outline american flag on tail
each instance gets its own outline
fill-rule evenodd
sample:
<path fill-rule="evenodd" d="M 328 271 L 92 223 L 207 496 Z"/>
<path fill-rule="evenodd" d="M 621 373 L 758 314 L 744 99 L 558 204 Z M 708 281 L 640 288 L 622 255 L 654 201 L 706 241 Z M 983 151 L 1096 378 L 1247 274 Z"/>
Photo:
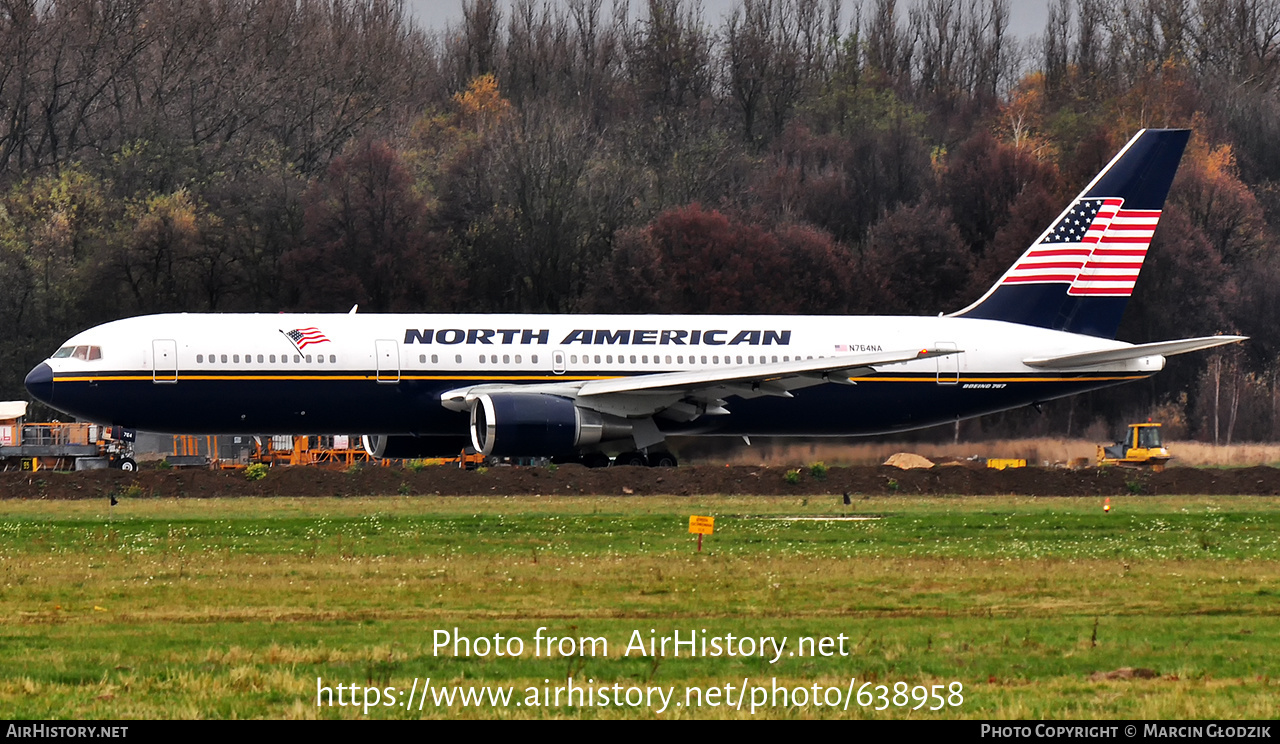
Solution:
<path fill-rule="evenodd" d="M 1067 283 L 1069 295 L 1131 295 L 1160 215 L 1160 210 L 1124 210 L 1121 198 L 1086 198 L 1078 200 L 1042 239 L 1028 251 L 1002 281 L 1006 284 L 1042 283 Z"/>
<path fill-rule="evenodd" d="M 329 342 L 329 339 L 318 329 L 314 327 L 300 328 L 287 331 L 280 330 L 295 346 L 300 351 L 309 345 Z"/>

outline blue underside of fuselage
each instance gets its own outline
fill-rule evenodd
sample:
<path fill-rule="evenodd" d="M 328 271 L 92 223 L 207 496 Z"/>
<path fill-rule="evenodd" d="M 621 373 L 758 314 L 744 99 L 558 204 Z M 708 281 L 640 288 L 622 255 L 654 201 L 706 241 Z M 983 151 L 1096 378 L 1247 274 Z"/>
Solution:
<path fill-rule="evenodd" d="M 145 431 L 190 434 L 268 434 L 272 433 L 462 435 L 468 431 L 469 415 L 443 408 L 439 395 L 447 390 L 500 381 L 491 376 L 450 375 L 449 379 L 405 379 L 394 383 L 344 379 L 269 380 L 240 378 L 230 373 L 217 379 L 180 379 L 176 382 L 156 383 L 148 379 L 55 381 L 48 404 L 82 419 Z M 674 435 L 857 436 L 915 429 L 1023 406 L 1139 379 L 1143 375 L 1085 373 L 1070 375 L 962 375 L 957 383 L 939 384 L 934 375 L 896 376 L 891 379 L 868 378 L 855 385 L 823 384 L 794 391 L 794 398 L 728 398 L 729 415 L 707 416 L 685 423 L 656 419 L 663 432 Z"/>

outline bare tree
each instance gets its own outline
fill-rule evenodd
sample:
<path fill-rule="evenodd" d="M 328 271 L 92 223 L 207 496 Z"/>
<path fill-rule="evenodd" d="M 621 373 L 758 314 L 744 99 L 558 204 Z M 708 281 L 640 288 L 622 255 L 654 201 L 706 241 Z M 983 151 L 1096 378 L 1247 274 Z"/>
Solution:
<path fill-rule="evenodd" d="M 1066 84 L 1068 80 L 1071 44 L 1071 0 L 1051 0 L 1049 5 L 1045 31 L 1042 40 L 1043 69 L 1046 89 L 1052 93 L 1061 90 Z"/>
<path fill-rule="evenodd" d="M 930 94 L 948 96 L 957 92 L 958 88 L 956 76 L 959 72 L 962 31 L 962 7 L 959 0 L 926 0 L 922 4 L 913 6 L 908 13 L 908 25 L 916 51 L 916 81 L 919 91 Z"/>
<path fill-rule="evenodd" d="M 647 0 L 647 18 L 628 26 L 624 39 L 629 73 L 638 95 L 664 116 L 697 103 L 709 95 L 712 89 L 711 60 L 713 40 L 703 23 L 700 3 L 685 0 Z"/>
<path fill-rule="evenodd" d="M 896 0 L 874 0 L 865 30 L 866 34 L 866 64 L 890 81 L 902 85 L 909 83 L 912 49 L 911 41 L 906 32 L 899 24 Z"/>

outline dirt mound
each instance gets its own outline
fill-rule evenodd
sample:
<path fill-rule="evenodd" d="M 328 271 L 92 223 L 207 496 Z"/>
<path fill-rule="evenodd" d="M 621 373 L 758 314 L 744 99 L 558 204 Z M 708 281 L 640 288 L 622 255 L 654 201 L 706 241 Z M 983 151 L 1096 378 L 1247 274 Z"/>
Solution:
<path fill-rule="evenodd" d="M 127 498 L 196 498 L 253 496 L 293 496 L 298 497 L 430 494 L 449 495 L 563 495 L 742 494 L 746 495 L 893 494 L 1079 496 L 1203 494 L 1208 495 L 1280 495 L 1280 469 L 1268 467 L 1233 469 L 1170 468 L 1161 474 L 1118 468 L 1079 470 L 1023 468 L 1000 470 L 960 467 L 901 470 L 888 466 L 829 468 L 821 479 L 802 469 L 797 483 L 788 483 L 785 467 L 681 467 L 676 469 L 629 467 L 594 469 L 569 464 L 554 469 L 538 467 L 495 467 L 479 473 L 438 466 L 417 472 L 393 468 L 369 467 L 351 473 L 299 467 L 274 468 L 260 481 L 250 481 L 239 471 L 180 470 L 102 471 L 71 473 L 0 473 L 0 499 L 93 499 L 115 495 Z"/>
<path fill-rule="evenodd" d="M 919 455 L 903 452 L 899 452 L 890 456 L 883 464 L 905 470 L 914 469 L 928 469 L 934 466 L 933 462 Z"/>

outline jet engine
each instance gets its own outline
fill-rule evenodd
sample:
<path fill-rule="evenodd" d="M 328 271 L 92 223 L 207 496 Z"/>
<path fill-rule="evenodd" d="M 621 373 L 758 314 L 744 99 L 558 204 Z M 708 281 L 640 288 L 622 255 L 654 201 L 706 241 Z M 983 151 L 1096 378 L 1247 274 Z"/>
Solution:
<path fill-rule="evenodd" d="M 486 455 L 507 456 L 546 456 L 568 454 L 582 447 L 630 436 L 634 425 L 627 419 L 580 408 L 570 399 L 553 394 L 479 394 L 472 401 L 470 430 L 472 444 L 476 450 Z"/>

